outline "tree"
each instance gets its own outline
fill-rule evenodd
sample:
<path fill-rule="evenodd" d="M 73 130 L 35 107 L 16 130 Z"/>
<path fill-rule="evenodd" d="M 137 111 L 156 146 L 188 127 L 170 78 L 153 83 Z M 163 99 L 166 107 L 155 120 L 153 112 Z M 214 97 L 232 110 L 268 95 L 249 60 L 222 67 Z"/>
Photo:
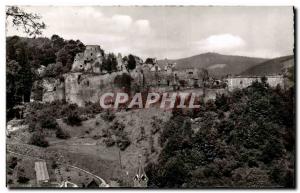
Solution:
<path fill-rule="evenodd" d="M 62 48 L 65 44 L 65 40 L 61 37 L 55 34 L 51 36 L 51 45 L 52 47 L 55 51 L 56 52 Z"/>
<path fill-rule="evenodd" d="M 16 6 L 8 6 L 6 9 L 6 20 L 10 20 L 10 18 L 12 23 L 17 29 L 20 27 L 22 27 L 25 33 L 29 35 L 30 36 L 34 36 L 40 35 L 42 34 L 42 30 L 46 28 L 46 27 L 45 23 L 40 21 L 41 17 L 40 15 L 32 13 L 28 13 L 26 12 L 22 9 Z"/>
<path fill-rule="evenodd" d="M 56 137 L 62 139 L 68 139 L 70 136 L 70 134 L 65 130 L 60 127 L 58 127 L 56 133 Z"/>
<path fill-rule="evenodd" d="M 110 73 L 113 71 L 116 71 L 117 69 L 117 61 L 116 57 L 113 53 L 109 53 L 106 59 L 104 59 L 103 64 L 103 69 Z"/>
<path fill-rule="evenodd" d="M 131 54 L 128 55 L 128 60 L 127 69 L 132 70 L 136 68 L 136 61 L 135 56 L 134 56 Z"/>
<path fill-rule="evenodd" d="M 31 89 L 33 81 L 34 75 L 30 65 L 28 61 L 28 54 L 27 43 L 23 41 L 17 36 L 12 37 L 7 39 L 7 44 L 6 48 L 7 54 L 7 67 L 8 65 L 7 74 L 7 86 L 8 90 L 7 95 L 7 108 L 13 107 L 14 105 L 23 101 L 28 102 L 30 98 Z"/>
<path fill-rule="evenodd" d="M 45 74 L 45 76 L 50 77 L 56 77 L 62 73 L 63 69 L 62 63 L 58 62 L 59 63 L 54 63 L 50 64 L 46 67 Z"/>
<path fill-rule="evenodd" d="M 34 133 L 33 133 L 30 139 L 30 144 L 35 145 L 41 147 L 48 147 L 49 145 L 48 141 L 46 140 L 44 135 L 40 132 L 39 131 Z"/>
<path fill-rule="evenodd" d="M 131 84 L 133 79 L 129 74 L 125 73 L 121 74 L 123 75 L 117 75 L 114 80 L 114 84 L 118 87 L 120 88 L 124 88 L 127 92 L 128 91 L 131 89 Z"/>
<path fill-rule="evenodd" d="M 154 64 L 154 59 L 152 58 L 148 58 L 145 60 L 145 64 Z"/>
<path fill-rule="evenodd" d="M 280 90 L 280 88 L 272 88 L 265 85 L 265 83 L 257 81 L 247 88 L 224 95 L 218 95 L 215 102 L 206 102 L 192 118 L 188 112 L 180 111 L 173 111 L 172 116 L 169 121 L 164 124 L 160 139 L 162 149 L 158 158 L 157 162 L 149 164 L 146 169 L 147 174 L 151 187 L 172 188 L 180 187 L 193 188 L 222 186 L 223 187 L 253 187 L 259 185 L 260 187 L 281 186 L 286 188 L 295 186 L 294 180 L 295 174 L 294 160 L 295 142 L 294 136 L 295 128 L 293 119 L 288 121 L 288 117 L 294 117 L 293 108 L 294 95 L 287 90 Z M 218 115 L 218 112 L 223 110 L 227 112 L 221 120 Z M 187 121 L 194 117 L 193 126 L 193 130 Z"/>
<path fill-rule="evenodd" d="M 56 63 L 61 62 L 64 68 L 63 72 L 67 72 L 71 70 L 74 59 L 77 53 L 83 52 L 85 50 L 85 46 L 82 42 L 78 40 L 74 41 L 75 40 L 69 40 L 64 46 L 64 47 L 59 50 L 56 54 Z"/>

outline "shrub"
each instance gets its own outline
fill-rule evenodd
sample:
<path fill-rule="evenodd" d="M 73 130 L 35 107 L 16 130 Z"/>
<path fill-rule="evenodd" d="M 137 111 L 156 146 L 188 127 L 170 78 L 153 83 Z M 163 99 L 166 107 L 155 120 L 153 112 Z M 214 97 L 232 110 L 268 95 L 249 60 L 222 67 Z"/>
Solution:
<path fill-rule="evenodd" d="M 63 129 L 59 127 L 56 132 L 56 137 L 62 139 L 66 139 L 70 138 L 70 134 L 65 130 L 63 130 Z"/>
<path fill-rule="evenodd" d="M 30 179 L 24 176 L 19 176 L 17 182 L 22 183 L 22 184 L 27 183 Z"/>
<path fill-rule="evenodd" d="M 153 135 L 157 133 L 157 132 L 161 130 L 162 120 L 157 118 L 155 115 L 153 118 L 152 116 L 153 121 L 151 123 L 152 127 L 151 128 L 151 134 L 153 134 Z"/>
<path fill-rule="evenodd" d="M 80 117 L 77 112 L 71 112 L 67 117 L 65 120 L 65 121 L 68 125 L 75 126 L 80 126 L 82 121 Z"/>
<path fill-rule="evenodd" d="M 43 134 L 39 132 L 34 132 L 36 133 L 33 133 L 30 139 L 30 144 L 35 145 L 41 147 L 48 147 L 49 145 L 48 141 L 46 140 L 44 135 Z"/>
<path fill-rule="evenodd" d="M 110 122 L 114 120 L 115 116 L 112 112 L 108 110 L 109 111 L 107 111 L 100 116 L 106 121 Z"/>
<path fill-rule="evenodd" d="M 9 179 L 7 183 L 9 184 L 13 184 L 13 180 L 11 179 Z"/>
<path fill-rule="evenodd" d="M 41 115 L 43 116 L 39 116 L 40 127 L 41 126 L 43 128 L 51 129 L 55 129 L 57 128 L 57 124 L 56 120 L 53 116 L 45 114 Z"/>
<path fill-rule="evenodd" d="M 115 142 L 111 137 L 104 139 L 104 143 L 105 143 L 107 147 L 111 147 L 112 146 L 116 143 Z"/>
<path fill-rule="evenodd" d="M 93 103 L 90 102 L 86 103 L 85 107 L 80 110 L 85 114 L 96 114 L 101 113 L 102 109 L 100 105 L 100 103 Z"/>
<path fill-rule="evenodd" d="M 131 143 L 129 139 L 127 138 L 129 137 L 125 137 L 125 136 L 117 140 L 117 146 L 121 149 L 119 150 L 124 151 Z"/>
<path fill-rule="evenodd" d="M 8 164 L 9 168 L 14 169 L 17 165 L 17 158 L 16 157 L 12 157 L 9 161 Z"/>
<path fill-rule="evenodd" d="M 217 108 L 223 110 L 221 111 L 225 111 L 225 112 L 229 110 L 229 104 L 228 100 L 229 100 L 227 96 L 224 94 L 217 94 L 216 97 L 215 104 Z"/>
<path fill-rule="evenodd" d="M 179 80 L 179 82 L 180 86 L 185 87 L 187 85 L 187 81 L 183 80 Z"/>
<path fill-rule="evenodd" d="M 121 75 L 117 75 L 114 80 L 114 85 L 115 85 L 120 88 L 125 88 L 126 90 L 130 90 L 131 87 L 131 83 L 133 79 L 129 74 L 124 73 Z"/>
<path fill-rule="evenodd" d="M 54 160 L 53 160 L 51 164 L 51 168 L 54 169 L 56 169 L 58 166 L 57 162 Z"/>
<path fill-rule="evenodd" d="M 121 136 L 124 130 L 125 126 L 124 124 L 117 121 L 116 120 L 113 124 L 113 125 L 110 126 L 109 130 L 113 131 L 115 134 L 119 136 L 120 134 Z"/>

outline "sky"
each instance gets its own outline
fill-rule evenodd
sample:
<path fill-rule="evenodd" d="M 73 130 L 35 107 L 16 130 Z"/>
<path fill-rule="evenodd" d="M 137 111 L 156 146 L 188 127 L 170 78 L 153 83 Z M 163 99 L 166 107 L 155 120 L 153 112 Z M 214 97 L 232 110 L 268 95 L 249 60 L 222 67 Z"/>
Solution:
<path fill-rule="evenodd" d="M 54 33 L 66 39 L 80 39 L 85 45 L 95 44 L 99 45 L 107 52 L 121 53 L 124 55 L 131 53 L 144 59 L 148 57 L 155 57 L 159 59 L 176 59 L 195 55 L 208 52 L 216 52 L 221 54 L 238 55 L 257 57 L 270 58 L 293 54 L 294 37 L 293 20 L 293 8 L 288 6 L 284 7 L 247 7 L 237 6 L 233 7 L 211 6 L 156 6 L 152 7 L 136 6 L 123 7 L 117 6 L 112 7 L 98 6 L 83 7 L 43 6 L 22 6 L 21 8 L 28 12 L 36 13 L 42 16 L 42 21 L 48 26 L 43 32 L 43 36 L 51 37 Z M 21 29 L 17 30 L 7 20 L 6 36 L 16 35 L 26 36 Z"/>

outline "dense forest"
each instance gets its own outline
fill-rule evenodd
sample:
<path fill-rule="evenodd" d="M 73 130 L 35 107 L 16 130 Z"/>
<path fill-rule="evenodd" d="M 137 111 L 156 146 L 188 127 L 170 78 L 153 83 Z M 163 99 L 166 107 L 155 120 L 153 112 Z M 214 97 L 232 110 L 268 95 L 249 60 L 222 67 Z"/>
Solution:
<path fill-rule="evenodd" d="M 264 80 L 262 83 L 255 82 L 249 87 L 242 90 L 237 90 L 227 95 L 219 95 L 216 100 L 203 104 L 201 108 L 190 112 L 183 112 L 175 109 L 172 117 L 167 124 L 163 125 L 163 130 L 160 141 L 163 148 L 157 163 L 149 163 L 146 169 L 151 187 L 169 188 L 229 187 L 294 187 L 295 180 L 294 176 L 295 164 L 295 101 L 294 89 L 284 90 L 279 87 L 275 88 L 271 88 Z M 191 118 L 198 121 L 191 124 Z"/>
<path fill-rule="evenodd" d="M 66 72 L 70 71 L 75 55 L 80 52 L 84 51 L 85 46 L 80 40 L 65 40 L 57 35 L 54 35 L 50 38 L 24 38 L 16 36 L 6 38 L 6 55 L 7 71 L 6 69 L 7 77 L 6 83 L 7 89 L 7 108 L 8 110 L 17 104 L 23 101 L 28 102 L 30 98 L 30 95 L 33 82 L 39 78 L 37 75 L 36 70 L 42 65 L 46 67 L 46 76 L 50 76 L 57 77 Z"/>
<path fill-rule="evenodd" d="M 34 81 L 47 77 L 62 78 L 64 73 L 70 72 L 76 54 L 85 51 L 85 45 L 79 40 L 66 40 L 57 35 L 54 35 L 50 38 L 26 38 L 17 36 L 7 37 L 6 40 L 6 60 L 7 66 L 6 73 L 7 77 L 6 81 L 7 93 L 7 112 L 8 118 L 12 116 L 14 106 L 23 102 L 29 102 L 32 86 Z M 110 73 L 117 70 L 117 61 L 115 53 L 108 53 L 105 57 L 105 52 L 101 48 L 101 53 L 103 57 L 103 64 L 102 62 L 103 69 Z M 140 58 L 129 53 L 129 55 L 122 58 L 124 62 L 126 62 L 128 70 L 133 70 L 136 66 L 136 58 Z M 42 77 L 38 75 L 38 70 L 41 66 L 45 66 L 45 73 Z"/>

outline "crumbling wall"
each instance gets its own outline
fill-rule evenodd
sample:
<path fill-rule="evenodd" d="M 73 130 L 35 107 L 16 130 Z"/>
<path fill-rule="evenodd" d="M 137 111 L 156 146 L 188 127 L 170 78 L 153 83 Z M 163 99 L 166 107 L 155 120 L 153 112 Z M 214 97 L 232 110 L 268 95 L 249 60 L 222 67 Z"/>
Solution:
<path fill-rule="evenodd" d="M 101 73 L 101 67 L 103 60 L 103 58 L 100 46 L 96 45 L 88 45 L 83 53 L 79 53 L 75 56 L 71 71 L 74 72 L 86 72 L 97 73 Z"/>
<path fill-rule="evenodd" d="M 227 79 L 228 83 L 228 90 L 231 91 L 235 89 L 240 89 L 245 88 L 249 86 L 255 81 L 261 82 L 261 77 L 257 76 L 258 77 L 230 77 Z M 271 87 L 275 87 L 278 85 L 280 85 L 283 89 L 284 87 L 284 79 L 282 75 L 277 75 L 279 76 L 266 76 L 267 80 L 267 82 Z"/>
<path fill-rule="evenodd" d="M 65 87 L 64 82 L 63 80 L 54 78 L 46 77 L 41 80 L 35 81 L 33 84 L 31 95 L 31 101 L 54 102 L 52 101 L 59 100 L 64 100 L 65 98 Z"/>
<path fill-rule="evenodd" d="M 100 97 L 103 93 L 108 92 L 112 92 L 116 89 L 113 82 L 115 77 L 118 75 L 122 74 L 122 72 L 113 72 L 115 73 L 100 75 L 91 74 L 75 73 L 69 73 L 65 75 L 65 91 L 66 101 L 69 103 L 74 103 L 78 105 L 79 106 L 84 106 L 87 102 L 91 102 L 94 103 L 99 102 Z"/>
<path fill-rule="evenodd" d="M 56 100 L 64 100 L 65 98 L 65 88 L 64 81 L 59 79 L 51 78 L 44 78 L 42 82 L 43 92 L 42 102 L 52 102 Z"/>

